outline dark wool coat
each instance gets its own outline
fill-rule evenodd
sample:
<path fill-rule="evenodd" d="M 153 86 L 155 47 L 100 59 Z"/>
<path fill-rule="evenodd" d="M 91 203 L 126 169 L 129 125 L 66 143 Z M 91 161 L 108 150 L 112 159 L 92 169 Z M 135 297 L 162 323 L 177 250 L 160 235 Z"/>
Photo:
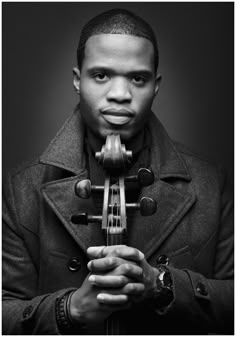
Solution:
<path fill-rule="evenodd" d="M 229 199 L 221 171 L 211 166 L 204 160 L 194 155 L 181 146 L 173 143 L 169 138 L 158 120 L 152 115 L 149 125 L 152 143 L 151 148 L 151 167 L 155 175 L 155 181 L 153 185 L 143 188 L 141 194 L 157 200 L 157 214 L 143 218 L 136 210 L 128 223 L 128 245 L 136 247 L 145 254 L 147 261 L 154 266 L 159 262 L 164 263 L 169 258 L 169 269 L 173 278 L 174 302 L 165 314 L 161 314 L 146 303 L 135 307 L 123 314 L 124 326 L 127 334 L 180 334 L 233 333 L 233 219 L 231 209 L 232 204 Z M 79 226 L 70 222 L 71 215 L 82 211 L 94 214 L 93 198 L 86 200 L 79 199 L 74 193 L 75 182 L 88 176 L 83 148 L 84 130 L 78 110 L 67 121 L 41 157 L 32 163 L 14 171 L 5 182 L 3 201 L 3 272 L 2 277 L 3 291 L 3 334 L 59 334 L 55 316 L 55 300 L 70 290 L 79 288 L 88 272 L 86 251 L 87 247 L 105 244 L 99 225 Z M 92 330 L 74 330 L 75 334 L 92 334 L 105 333 L 98 329 Z"/>

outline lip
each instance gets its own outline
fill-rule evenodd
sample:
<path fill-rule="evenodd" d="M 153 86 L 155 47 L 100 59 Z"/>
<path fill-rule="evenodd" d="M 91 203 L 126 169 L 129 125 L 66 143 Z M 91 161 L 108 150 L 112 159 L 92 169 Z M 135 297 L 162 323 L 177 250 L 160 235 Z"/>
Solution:
<path fill-rule="evenodd" d="M 115 125 L 124 125 L 126 124 L 133 118 L 134 114 L 131 110 L 125 109 L 119 109 L 107 108 L 107 109 L 100 110 L 102 114 L 104 119 L 110 124 Z"/>

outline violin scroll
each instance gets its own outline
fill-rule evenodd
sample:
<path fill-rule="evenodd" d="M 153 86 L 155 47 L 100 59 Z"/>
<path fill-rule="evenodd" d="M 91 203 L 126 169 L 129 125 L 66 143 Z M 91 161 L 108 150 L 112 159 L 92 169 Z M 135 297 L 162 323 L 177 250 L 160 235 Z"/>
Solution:
<path fill-rule="evenodd" d="M 119 134 L 113 134 L 108 136 L 107 136 L 105 145 L 102 146 L 101 152 L 96 152 L 95 154 L 95 158 L 99 161 L 97 162 L 101 163 L 105 170 L 106 169 L 110 170 L 119 169 L 123 169 L 131 162 L 132 156 L 132 151 L 126 151 L 125 146 L 126 145 L 122 144 L 121 143 Z"/>

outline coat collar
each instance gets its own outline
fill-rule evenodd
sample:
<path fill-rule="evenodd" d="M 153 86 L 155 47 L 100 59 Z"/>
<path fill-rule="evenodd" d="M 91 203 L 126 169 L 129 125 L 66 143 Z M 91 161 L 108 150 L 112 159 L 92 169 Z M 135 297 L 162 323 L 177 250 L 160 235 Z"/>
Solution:
<path fill-rule="evenodd" d="M 51 142 L 40 158 L 40 162 L 46 164 L 55 166 L 66 170 L 76 174 L 80 174 L 81 170 L 84 170 L 86 164 L 84 154 L 84 142 L 85 128 L 78 107 L 77 107 Z M 152 112 L 148 125 L 148 129 L 150 130 L 152 141 L 155 146 L 152 147 L 151 156 L 151 165 L 158 178 L 162 179 L 174 177 L 190 181 L 191 178 L 186 165 L 178 151 L 176 149 L 162 125 Z"/>
<path fill-rule="evenodd" d="M 80 174 L 81 170 L 84 170 L 86 164 L 84 155 L 83 151 L 84 147 L 84 138 L 85 130 L 81 115 L 80 116 L 78 106 L 69 117 L 64 124 L 43 154 L 42 154 L 40 158 L 40 162 L 49 165 L 55 166 L 71 172 L 75 174 Z"/>
<path fill-rule="evenodd" d="M 128 239 L 128 244 L 137 248 L 144 252 L 147 258 L 151 256 L 161 245 L 164 241 L 174 230 L 182 218 L 191 207 L 195 200 L 195 194 L 190 183 L 191 178 L 185 163 L 181 156 L 169 138 L 161 124 L 156 117 L 152 113 L 149 123 L 149 127 L 152 141 L 150 154 L 151 156 L 150 165 L 155 173 L 155 180 L 154 184 L 142 189 L 142 195 L 151 197 L 157 200 L 157 213 L 144 219 L 136 211 L 130 219 L 130 225 Z M 75 196 L 74 189 L 75 183 L 79 180 L 85 179 L 88 175 L 85 166 L 86 165 L 83 151 L 84 145 L 84 128 L 78 108 L 70 117 L 43 154 L 40 159 L 42 163 L 59 167 L 65 170 L 72 172 L 72 176 L 69 178 L 48 182 L 42 186 L 42 193 L 46 201 L 64 225 L 73 238 L 84 251 L 91 245 L 98 245 L 105 244 L 99 224 L 92 224 L 87 226 L 77 225 L 70 222 L 71 215 L 82 212 L 88 212 L 88 214 L 97 214 L 92 198 L 86 200 L 80 199 Z M 180 181 L 180 189 L 168 183 L 168 178 L 174 178 Z"/>
<path fill-rule="evenodd" d="M 180 154 L 177 150 L 174 144 L 170 139 L 168 135 L 162 125 L 159 121 L 154 114 L 152 114 L 149 123 L 149 128 L 151 135 L 152 140 L 151 163 L 153 170 L 158 176 L 159 179 L 174 178 L 179 178 L 190 182 L 191 178 L 186 165 L 183 159 Z"/>

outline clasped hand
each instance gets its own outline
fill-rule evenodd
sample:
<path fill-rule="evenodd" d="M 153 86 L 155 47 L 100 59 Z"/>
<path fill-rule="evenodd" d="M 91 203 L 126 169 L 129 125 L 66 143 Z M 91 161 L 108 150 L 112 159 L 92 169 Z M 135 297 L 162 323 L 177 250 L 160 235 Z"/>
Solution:
<path fill-rule="evenodd" d="M 152 296 L 155 287 L 155 283 L 158 272 L 158 270 L 147 263 L 143 253 L 134 248 L 123 245 L 117 245 L 115 246 L 105 246 L 91 247 L 87 249 L 88 256 L 91 260 L 88 264 L 88 268 L 90 272 L 83 284 L 73 295 L 71 301 L 71 316 L 76 321 L 91 324 L 105 320 L 112 312 L 129 308 L 132 303 L 141 301 Z"/>

